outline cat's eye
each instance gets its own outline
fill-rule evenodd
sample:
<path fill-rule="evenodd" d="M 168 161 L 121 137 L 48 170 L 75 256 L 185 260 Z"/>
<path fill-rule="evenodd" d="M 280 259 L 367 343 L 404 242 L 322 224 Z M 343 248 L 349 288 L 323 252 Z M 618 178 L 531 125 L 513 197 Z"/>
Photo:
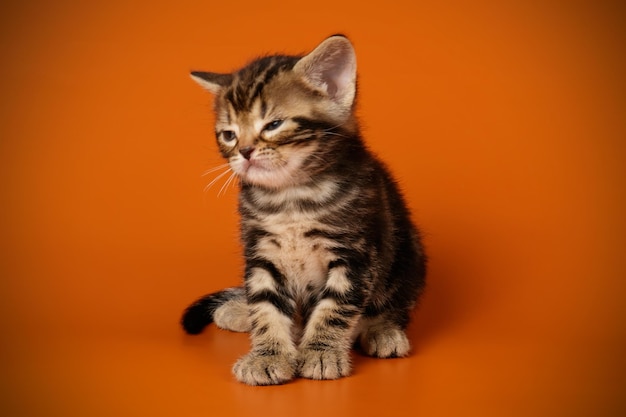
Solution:
<path fill-rule="evenodd" d="M 264 126 L 263 131 L 272 131 L 276 129 L 282 125 L 284 121 L 285 120 L 279 119 L 277 119 L 269 123 Z"/>
<path fill-rule="evenodd" d="M 236 135 L 234 131 L 226 130 L 225 130 L 221 132 L 221 137 L 224 142 L 231 142 L 236 139 Z"/>

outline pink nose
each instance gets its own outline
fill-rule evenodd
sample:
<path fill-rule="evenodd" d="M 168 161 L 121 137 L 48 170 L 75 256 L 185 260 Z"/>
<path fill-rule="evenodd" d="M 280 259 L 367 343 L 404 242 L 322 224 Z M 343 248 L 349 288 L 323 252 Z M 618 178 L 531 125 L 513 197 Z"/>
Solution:
<path fill-rule="evenodd" d="M 249 160 L 255 148 L 252 146 L 248 146 L 241 148 L 239 151 L 242 156 L 246 159 Z"/>

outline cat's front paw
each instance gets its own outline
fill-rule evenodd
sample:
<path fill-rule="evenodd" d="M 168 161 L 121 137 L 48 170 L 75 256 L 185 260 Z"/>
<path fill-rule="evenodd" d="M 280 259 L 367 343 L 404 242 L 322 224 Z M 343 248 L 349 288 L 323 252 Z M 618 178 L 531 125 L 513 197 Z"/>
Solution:
<path fill-rule="evenodd" d="M 320 380 L 329 379 L 336 379 L 347 376 L 351 373 L 351 365 L 349 352 L 345 352 L 333 349 L 325 350 L 302 349 L 300 352 L 299 369 L 299 375 L 305 378 Z"/>
<path fill-rule="evenodd" d="M 361 348 L 367 355 L 380 358 L 385 358 L 402 357 L 407 356 L 410 350 L 410 344 L 405 332 L 397 328 L 391 327 L 377 326 L 369 329 L 361 335 L 359 340 Z"/>
<path fill-rule="evenodd" d="M 255 352 L 251 352 L 238 360 L 233 367 L 233 373 L 238 380 L 249 385 L 274 385 L 286 383 L 295 377 L 298 362 L 294 356 L 285 354 L 279 354 L 265 355 Z"/>

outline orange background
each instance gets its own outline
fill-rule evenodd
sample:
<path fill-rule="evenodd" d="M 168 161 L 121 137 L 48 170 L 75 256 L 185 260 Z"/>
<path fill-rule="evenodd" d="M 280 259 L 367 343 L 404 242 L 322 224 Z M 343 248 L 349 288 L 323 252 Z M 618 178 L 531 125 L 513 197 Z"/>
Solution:
<path fill-rule="evenodd" d="M 74 0 L 1 4 L 0 77 L 2 92 L 0 117 L 2 250 L 0 254 L 2 339 L 1 416 L 205 416 L 209 415 L 338 416 L 619 416 L 626 414 L 626 299 L 625 225 L 626 101 L 625 15 L 620 2 L 459 2 L 263 1 L 116 1 L 93 3 Z M 299 380 L 281 387 L 247 387 L 230 376 L 230 365 L 249 348 L 247 336 L 211 329 L 196 338 L 183 335 L 177 323 L 181 312 L 196 296 L 239 282 L 241 267 L 234 188 L 218 198 L 219 185 L 202 192 L 211 178 L 200 175 L 220 162 L 212 136 L 211 98 L 188 78 L 189 69 L 228 71 L 265 52 L 305 53 L 328 35 L 341 31 L 356 44 L 360 76 L 360 113 L 367 142 L 391 165 L 426 236 L 431 260 L 428 290 L 409 332 L 415 350 L 409 359 L 377 360 L 355 356 L 354 376 L 326 382 Z"/>

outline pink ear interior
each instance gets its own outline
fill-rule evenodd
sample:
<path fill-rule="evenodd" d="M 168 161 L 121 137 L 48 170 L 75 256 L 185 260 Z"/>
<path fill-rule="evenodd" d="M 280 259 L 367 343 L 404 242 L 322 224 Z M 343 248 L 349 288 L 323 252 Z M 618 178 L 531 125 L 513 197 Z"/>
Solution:
<path fill-rule="evenodd" d="M 341 98 L 343 94 L 349 91 L 351 85 L 355 83 L 356 75 L 356 60 L 353 48 L 350 43 L 346 38 L 340 36 L 336 36 L 327 39 L 308 55 L 302 58 L 298 65 L 302 70 L 306 78 L 315 86 L 321 89 L 331 98 Z"/>

